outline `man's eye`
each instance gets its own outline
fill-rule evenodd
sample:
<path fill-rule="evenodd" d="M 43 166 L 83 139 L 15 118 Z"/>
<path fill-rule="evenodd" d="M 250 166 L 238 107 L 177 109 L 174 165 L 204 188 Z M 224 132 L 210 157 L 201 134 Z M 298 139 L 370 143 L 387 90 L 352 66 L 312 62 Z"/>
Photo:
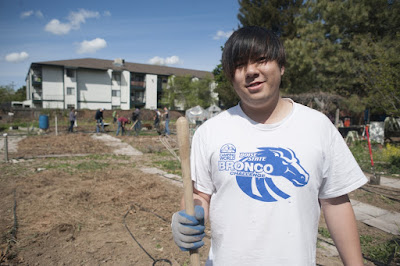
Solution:
<path fill-rule="evenodd" d="M 267 58 L 265 57 L 261 57 L 257 60 L 259 63 L 263 63 L 267 62 Z"/>

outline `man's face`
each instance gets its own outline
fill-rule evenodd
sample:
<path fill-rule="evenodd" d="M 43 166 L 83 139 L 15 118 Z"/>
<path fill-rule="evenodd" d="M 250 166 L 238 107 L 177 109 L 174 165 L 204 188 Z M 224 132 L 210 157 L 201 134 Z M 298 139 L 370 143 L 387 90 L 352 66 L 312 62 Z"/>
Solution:
<path fill-rule="evenodd" d="M 279 88 L 281 81 L 281 77 L 284 72 L 284 67 L 279 67 L 276 61 L 267 61 L 263 58 L 261 58 L 255 62 L 251 62 L 240 64 L 236 67 L 233 80 L 233 86 L 241 100 L 242 108 L 252 108 L 256 109 L 266 107 L 275 99 L 276 101 L 279 97 Z"/>

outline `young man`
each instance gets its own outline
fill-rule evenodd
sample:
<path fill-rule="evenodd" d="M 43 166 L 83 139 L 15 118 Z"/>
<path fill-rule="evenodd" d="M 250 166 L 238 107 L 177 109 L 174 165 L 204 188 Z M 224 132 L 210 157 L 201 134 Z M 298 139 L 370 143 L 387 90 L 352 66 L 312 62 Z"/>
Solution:
<path fill-rule="evenodd" d="M 172 218 L 172 229 L 175 242 L 185 251 L 203 246 L 204 220 L 209 219 L 211 226 L 211 245 L 207 265 L 316 265 L 316 244 L 321 206 L 329 229 L 344 265 L 363 265 L 355 217 L 347 193 L 365 184 L 367 180 L 352 155 L 338 131 L 324 114 L 280 97 L 279 88 L 285 68 L 285 52 L 282 44 L 274 34 L 262 27 L 245 27 L 234 32 L 225 45 L 222 58 L 223 69 L 240 98 L 240 104 L 207 121 L 196 131 L 192 141 L 191 162 L 191 171 L 194 188 L 195 216 L 189 216 L 183 211 L 175 213 Z"/>
<path fill-rule="evenodd" d="M 165 118 L 165 129 L 164 134 L 166 135 L 170 135 L 170 131 L 169 127 L 170 117 L 169 111 L 167 107 L 164 107 L 164 114 L 163 114 Z"/>
<path fill-rule="evenodd" d="M 69 115 L 70 126 L 68 131 L 71 132 L 73 132 L 73 128 L 76 120 L 76 113 L 74 108 L 71 108 Z"/>
<path fill-rule="evenodd" d="M 153 118 L 154 122 L 154 126 L 156 130 L 159 135 L 161 134 L 160 127 L 160 122 L 161 114 L 159 110 L 157 108 L 155 111 L 155 116 Z"/>
<path fill-rule="evenodd" d="M 95 115 L 96 125 L 96 133 L 99 133 L 100 131 L 100 126 L 103 133 L 104 132 L 105 132 L 104 128 L 103 115 L 104 108 L 101 108 L 97 110 Z"/>

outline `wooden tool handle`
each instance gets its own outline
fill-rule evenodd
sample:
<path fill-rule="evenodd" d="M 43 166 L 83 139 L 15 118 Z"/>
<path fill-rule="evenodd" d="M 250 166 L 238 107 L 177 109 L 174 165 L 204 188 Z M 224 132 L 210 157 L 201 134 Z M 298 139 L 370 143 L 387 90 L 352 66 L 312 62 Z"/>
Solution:
<path fill-rule="evenodd" d="M 181 117 L 176 121 L 178 142 L 181 162 L 181 166 L 183 182 L 184 194 L 184 200 L 186 213 L 193 216 L 195 214 L 194 210 L 193 193 L 193 187 L 191 178 L 190 167 L 190 149 L 189 126 L 188 122 L 185 117 Z M 190 252 L 190 260 L 192 266 L 200 266 L 200 260 L 198 251 L 197 249 Z"/>

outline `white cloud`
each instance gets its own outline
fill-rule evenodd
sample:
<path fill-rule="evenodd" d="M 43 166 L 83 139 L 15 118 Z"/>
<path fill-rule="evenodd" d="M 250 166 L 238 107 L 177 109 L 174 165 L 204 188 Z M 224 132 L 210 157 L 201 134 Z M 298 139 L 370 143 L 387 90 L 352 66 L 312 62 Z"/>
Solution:
<path fill-rule="evenodd" d="M 21 62 L 29 58 L 29 54 L 25 52 L 21 52 L 19 53 L 12 53 L 8 54 L 5 56 L 5 60 L 8 62 L 16 63 Z"/>
<path fill-rule="evenodd" d="M 33 15 L 34 15 L 38 18 L 42 18 L 44 17 L 43 14 L 40 10 L 35 11 L 31 10 L 23 12 L 22 12 L 20 16 L 20 18 L 24 19 L 29 17 Z"/>
<path fill-rule="evenodd" d="M 231 34 L 232 36 L 233 31 L 231 31 L 225 32 L 220 30 L 214 35 L 213 39 L 216 40 L 222 39 L 226 39 L 230 37 Z"/>
<path fill-rule="evenodd" d="M 107 10 L 103 12 L 103 16 L 108 17 L 106 16 L 111 16 L 111 12 Z"/>
<path fill-rule="evenodd" d="M 97 38 L 90 41 L 86 41 L 86 40 L 80 43 L 79 43 L 77 51 L 78 54 L 93 53 L 97 52 L 97 51 L 106 47 L 107 47 L 107 44 L 105 40 L 100 38 Z"/>
<path fill-rule="evenodd" d="M 86 19 L 91 18 L 96 18 L 100 17 L 99 12 L 84 10 L 86 9 L 79 9 L 79 11 L 77 12 L 70 12 L 68 19 L 70 22 L 71 26 L 75 29 L 79 29 L 81 24 L 86 22 Z"/>
<path fill-rule="evenodd" d="M 54 34 L 59 35 L 63 35 L 68 34 L 71 29 L 71 25 L 70 24 L 62 23 L 58 20 L 57 19 L 53 19 L 45 26 L 45 30 Z"/>
<path fill-rule="evenodd" d="M 96 18 L 100 17 L 100 16 L 99 12 L 95 11 L 90 11 L 83 9 L 79 9 L 78 12 L 71 12 L 68 16 L 68 22 L 66 23 L 62 23 L 58 20 L 57 19 L 53 19 L 45 26 L 45 30 L 54 34 L 59 35 L 64 35 L 69 33 L 71 29 L 77 30 L 81 27 L 79 26 L 87 21 L 85 20 L 91 18 Z"/>
<path fill-rule="evenodd" d="M 33 13 L 33 11 L 32 10 L 28 10 L 30 11 L 22 12 L 20 16 L 21 18 L 25 18 L 30 17 Z"/>
<path fill-rule="evenodd" d="M 152 58 L 148 61 L 150 64 L 159 65 L 173 65 L 180 64 L 184 63 L 179 59 L 179 57 L 174 55 L 174 56 L 169 57 L 165 58 L 166 59 L 156 56 Z"/>

